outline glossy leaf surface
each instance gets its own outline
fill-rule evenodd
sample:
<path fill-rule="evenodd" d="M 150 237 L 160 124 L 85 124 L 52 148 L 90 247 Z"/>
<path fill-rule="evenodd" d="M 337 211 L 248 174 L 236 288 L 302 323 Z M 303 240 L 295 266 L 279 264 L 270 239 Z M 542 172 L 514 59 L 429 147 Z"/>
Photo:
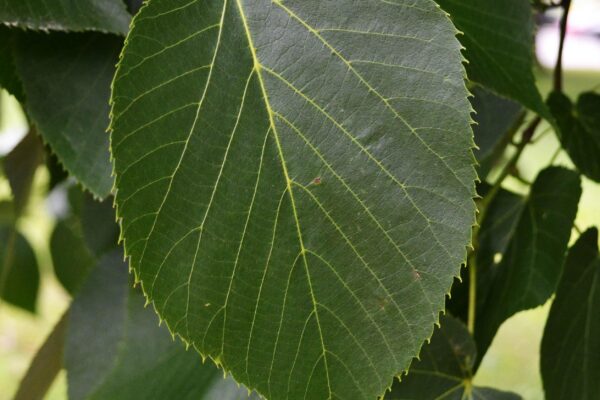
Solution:
<path fill-rule="evenodd" d="M 470 115 L 459 44 L 450 21 L 432 1 L 316 1 L 224 0 L 211 2 L 151 0 L 136 17 L 114 84 L 112 150 L 115 161 L 118 214 L 129 260 L 145 291 L 168 326 L 205 355 L 209 355 L 243 383 L 271 399 L 323 398 L 370 399 L 382 394 L 396 374 L 406 369 L 426 338 L 430 336 L 453 279 L 464 259 L 474 217 L 474 177 Z"/>

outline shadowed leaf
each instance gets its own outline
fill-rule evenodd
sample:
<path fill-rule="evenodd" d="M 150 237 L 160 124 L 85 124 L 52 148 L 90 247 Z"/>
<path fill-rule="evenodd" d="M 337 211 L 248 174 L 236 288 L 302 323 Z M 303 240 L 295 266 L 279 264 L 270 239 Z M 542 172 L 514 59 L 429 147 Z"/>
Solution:
<path fill-rule="evenodd" d="M 17 232 L 13 226 L 7 225 L 0 227 L 0 297 L 4 300 L 18 307 L 31 312 L 35 312 L 39 285 L 39 274 L 37 261 L 35 255 L 31 246 L 24 236 Z"/>
<path fill-rule="evenodd" d="M 491 267 L 495 272 L 486 301 L 476 319 L 475 338 L 481 358 L 484 354 L 503 321 L 517 312 L 544 304 L 556 289 L 556 285 L 561 274 L 569 240 L 581 193 L 581 184 L 579 175 L 573 171 L 557 167 L 551 167 L 540 172 L 521 211 L 516 228 L 511 226 L 515 222 L 509 222 L 501 231 L 512 232 L 508 245 L 499 264 Z M 508 204 L 518 206 L 516 201 L 511 200 Z"/>
<path fill-rule="evenodd" d="M 159 328 L 157 316 L 149 309 L 144 307 L 144 300 L 139 290 L 131 288 L 126 266 L 119 251 L 104 257 L 90 275 L 79 295 L 75 299 L 70 311 L 65 353 L 65 362 L 70 400 L 88 399 L 105 400 L 155 399 L 238 400 L 259 399 L 254 396 L 248 396 L 248 391 L 231 380 L 224 380 L 222 372 L 210 364 L 203 364 L 198 354 L 192 351 L 186 351 L 182 343 L 173 340 L 165 327 Z"/>
<path fill-rule="evenodd" d="M 109 138 L 107 131 L 108 123 L 110 85 L 122 40 L 116 37 L 94 33 L 88 34 L 70 34 L 54 33 L 50 35 L 44 34 L 28 33 L 19 35 L 16 51 L 16 60 L 17 70 L 24 83 L 24 88 L 27 99 L 26 106 L 27 112 L 40 133 L 64 166 L 82 185 L 96 196 L 103 198 L 109 194 L 113 184 L 108 148 Z"/>
<path fill-rule="evenodd" d="M 54 30 L 65 31 L 82 31 L 89 30 L 127 34 L 130 17 L 122 0 L 0 0 L 0 23 L 9 26 L 14 26 L 28 29 L 48 31 Z"/>
<path fill-rule="evenodd" d="M 463 323 L 449 315 L 440 319 L 441 327 L 435 331 L 430 343 L 425 345 L 421 351 L 420 360 L 414 360 L 407 375 L 395 382 L 390 394 L 386 394 L 384 400 L 518 400 L 522 398 L 514 393 L 505 392 L 493 389 L 473 386 L 472 379 L 472 370 L 476 357 L 476 346 Z"/>
<path fill-rule="evenodd" d="M 541 369 L 546 399 L 551 400 L 573 399 L 588 400 L 596 399 L 600 390 L 600 320 L 598 316 L 600 312 L 600 291 L 598 287 L 600 279 L 600 257 L 598 249 L 598 231 L 594 228 L 584 232 L 570 250 L 566 261 L 563 275 L 559 284 L 545 328 L 541 349 Z"/>
<path fill-rule="evenodd" d="M 444 10 L 448 12 L 457 28 L 464 33 L 460 39 L 465 48 L 465 56 L 469 62 L 466 68 L 470 79 L 485 86 L 501 95 L 514 99 L 546 119 L 552 121 L 551 115 L 543 101 L 535 83 L 533 72 L 534 61 L 533 52 L 534 24 L 530 0 L 506 0 L 500 1 L 478 0 L 436 0 Z"/>
<path fill-rule="evenodd" d="M 573 105 L 568 97 L 562 93 L 554 92 L 549 97 L 548 104 L 555 117 L 560 130 L 559 136 L 563 147 L 567 152 L 578 170 L 591 179 L 600 182 L 600 95 L 592 92 L 583 93 L 579 96 L 577 104 Z"/>

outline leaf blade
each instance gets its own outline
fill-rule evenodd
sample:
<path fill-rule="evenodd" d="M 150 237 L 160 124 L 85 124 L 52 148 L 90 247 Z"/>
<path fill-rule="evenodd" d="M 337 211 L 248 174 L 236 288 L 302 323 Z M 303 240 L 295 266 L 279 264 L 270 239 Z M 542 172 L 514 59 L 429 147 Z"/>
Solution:
<path fill-rule="evenodd" d="M 28 29 L 46 31 L 50 30 L 67 31 L 79 31 L 90 30 L 123 34 L 127 34 L 130 18 L 123 2 L 119 0 L 87 0 L 83 1 L 71 0 L 60 1 L 42 0 L 28 0 L 26 3 L 18 0 L 0 0 L 0 21 L 7 26 L 15 26 Z"/>
<path fill-rule="evenodd" d="M 573 171 L 558 167 L 550 167 L 540 172 L 534 183 L 526 203 L 522 210 L 517 224 L 502 260 L 498 266 L 485 303 L 476 320 L 475 337 L 480 355 L 484 354 L 503 321 L 515 313 L 544 304 L 554 291 L 561 274 L 567 248 L 581 193 L 581 184 L 579 175 Z"/>
<path fill-rule="evenodd" d="M 597 338 L 598 324 L 594 316 L 600 304 L 597 288 L 600 269 L 600 259 L 598 249 L 598 230 L 593 228 L 583 233 L 570 250 L 566 261 L 565 270 L 560 282 L 545 328 L 541 348 L 541 369 L 546 397 L 551 400 L 564 398 L 565 394 L 586 400 L 594 398 L 598 392 L 598 362 L 596 357 L 600 344 Z M 561 368 L 568 364 L 568 369 Z"/>
<path fill-rule="evenodd" d="M 472 140 L 462 61 L 453 28 L 433 3 L 422 0 L 418 6 L 392 2 L 342 3 L 335 5 L 319 2 L 270 2 L 224 1 L 215 4 L 151 2 L 138 14 L 115 80 L 113 96 L 112 149 L 115 165 L 118 211 L 128 256 L 145 290 L 171 329 L 217 360 L 248 386 L 274 398 L 327 397 L 336 390 L 343 398 L 368 398 L 383 393 L 396 372 L 405 369 L 431 331 L 458 265 L 462 262 L 474 217 Z M 417 221 L 409 225 L 420 243 L 434 243 L 432 254 L 409 244 L 400 227 L 416 215 Z M 399 307 L 398 287 L 418 298 L 415 307 Z M 162 24 L 183 20 L 173 32 L 156 43 Z M 156 73 L 166 61 L 188 53 L 184 62 L 169 64 L 168 74 Z M 405 33 L 396 20 L 420 19 L 420 23 Z M 356 16 L 365 14 L 382 25 L 370 29 Z M 443 87 L 448 101 L 436 101 L 438 87 Z M 394 42 L 400 56 L 385 60 Z M 366 340 L 374 331 L 382 339 L 377 345 Z M 358 316 L 346 311 L 350 305 L 361 311 Z M 134 82 L 141 76 L 147 77 L 143 86 Z M 356 365 L 369 365 L 359 375 Z M 407 57 L 418 50 L 422 58 Z M 436 67 L 427 71 L 426 60 Z M 434 36 L 433 45 L 422 45 Z M 401 79 L 408 70 L 412 79 Z M 438 118 L 426 118 L 431 110 Z M 412 329 L 410 321 L 421 321 Z M 333 290 L 342 304 L 334 301 Z"/>
<path fill-rule="evenodd" d="M 123 262 L 121 252 L 115 251 L 103 257 L 86 282 L 85 287 L 76 298 L 71 309 L 65 347 L 65 364 L 69 386 L 69 399 L 123 400 L 133 398 L 156 399 L 172 398 L 191 399 L 211 399 L 238 400 L 256 398 L 230 380 L 224 380 L 220 371 L 211 365 L 203 364 L 198 355 L 186 351 L 181 343 L 174 342 L 164 327 L 159 329 L 157 318 L 151 310 L 144 308 L 144 300 L 139 291 L 130 287 L 126 266 Z"/>
<path fill-rule="evenodd" d="M 436 0 L 441 7 L 450 14 L 454 24 L 465 34 L 459 38 L 465 47 L 465 55 L 469 62 L 466 68 L 470 79 L 485 86 L 501 95 L 514 99 L 552 123 L 554 121 L 536 86 L 533 71 L 534 62 L 532 49 L 533 47 L 534 27 L 532 10 L 529 0 L 514 0 L 499 2 L 476 0 Z"/>
<path fill-rule="evenodd" d="M 87 189 L 97 197 L 104 198 L 110 193 L 113 183 L 108 147 L 109 137 L 106 131 L 108 124 L 110 85 L 122 40 L 116 37 L 92 33 L 82 34 L 71 34 L 55 33 L 51 35 L 35 33 L 21 33 L 18 38 L 15 51 L 17 72 L 22 79 L 26 98 L 26 109 L 39 133 L 50 146 L 66 169 L 73 176 Z"/>

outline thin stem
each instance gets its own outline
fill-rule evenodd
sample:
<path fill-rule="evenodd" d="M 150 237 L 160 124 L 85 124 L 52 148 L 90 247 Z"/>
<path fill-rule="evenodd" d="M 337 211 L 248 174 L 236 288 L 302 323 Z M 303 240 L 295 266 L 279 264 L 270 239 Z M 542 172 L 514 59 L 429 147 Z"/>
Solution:
<path fill-rule="evenodd" d="M 559 146 L 552 156 L 549 162 L 549 165 L 553 165 L 557 158 L 560 154 L 562 150 L 562 148 L 559 144 Z"/>
<path fill-rule="evenodd" d="M 563 71 L 562 66 L 564 45 L 566 36 L 568 17 L 570 9 L 571 4 L 571 0 L 562 0 L 561 6 L 563 9 L 563 14 L 560 21 L 560 36 L 558 53 L 556 65 L 554 71 L 554 90 L 561 92 L 563 89 Z"/>

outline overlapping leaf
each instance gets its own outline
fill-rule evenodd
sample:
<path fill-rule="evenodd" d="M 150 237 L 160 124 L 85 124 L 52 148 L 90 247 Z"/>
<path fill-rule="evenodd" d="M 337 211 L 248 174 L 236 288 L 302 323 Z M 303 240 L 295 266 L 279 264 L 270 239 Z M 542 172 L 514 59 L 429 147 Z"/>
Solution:
<path fill-rule="evenodd" d="M 600 182 L 600 95 L 593 92 L 584 93 L 579 96 L 577 104 L 573 105 L 567 96 L 558 92 L 554 92 L 549 97 L 548 104 L 560 128 L 559 136 L 563 146 L 568 153 L 571 159 L 580 171 L 591 179 Z"/>
<path fill-rule="evenodd" d="M 521 196 L 504 189 L 499 189 L 493 200 L 488 206 L 478 234 L 478 245 L 476 254 L 477 282 L 477 313 L 485 312 L 484 307 L 498 270 L 498 266 L 514 234 L 522 212 L 527 200 Z M 453 286 L 450 300 L 447 303 L 447 308 L 456 316 L 467 322 L 467 315 L 469 296 L 469 276 L 468 269 L 463 269 L 461 276 L 461 281 L 456 280 Z M 482 185 L 478 190 L 483 197 L 489 192 L 490 186 Z"/>
<path fill-rule="evenodd" d="M 72 186 L 68 192 L 70 210 L 66 217 L 58 221 L 52 234 L 50 242 L 50 248 L 55 272 L 58 279 L 65 288 L 72 294 L 78 290 L 90 271 L 104 254 L 115 249 L 118 241 L 118 226 L 115 220 L 112 204 L 112 198 L 101 201 L 94 200 L 92 195 L 81 191 L 78 187 Z"/>
<path fill-rule="evenodd" d="M 472 91 L 474 96 L 472 101 L 473 107 L 476 113 L 474 117 L 475 121 L 474 130 L 475 141 L 478 147 L 475 153 L 479 165 L 478 170 L 479 176 L 483 179 L 490 170 L 496 161 L 501 157 L 505 146 L 510 140 L 512 135 L 515 131 L 516 126 L 521 120 L 523 113 L 522 107 L 516 102 L 498 96 L 482 87 L 477 86 Z"/>
<path fill-rule="evenodd" d="M 50 145 L 67 170 L 86 188 L 98 197 L 106 197 L 112 188 L 113 182 L 108 150 L 109 138 L 106 132 L 108 125 L 110 86 L 122 40 L 114 36 L 94 33 L 86 34 L 69 34 L 55 33 L 51 35 L 30 33 L 19 35 L 15 51 L 17 71 L 23 82 L 26 98 L 26 110 L 39 132 Z"/>
<path fill-rule="evenodd" d="M 31 312 L 35 312 L 39 285 L 39 274 L 37 261 L 34 252 L 26 238 L 21 234 L 11 225 L 0 226 L 0 291 L 2 299 L 16 306 Z"/>
<path fill-rule="evenodd" d="M 123 0 L 0 0 L 0 23 L 5 25 L 37 30 L 82 31 L 89 30 L 127 34 L 130 18 Z"/>
<path fill-rule="evenodd" d="M 74 216 L 64 220 L 58 221 L 55 227 L 50 240 L 50 248 L 55 275 L 66 290 L 72 294 L 76 293 L 95 264 L 96 260 L 84 241 L 82 230 L 79 219 Z"/>
<path fill-rule="evenodd" d="M 420 360 L 415 360 L 412 364 L 408 374 L 399 381 L 395 382 L 390 394 L 385 396 L 385 400 L 519 400 L 520 396 L 513 393 L 482 387 L 474 387 L 472 381 L 472 370 L 477 355 L 475 343 L 464 325 L 453 317 L 447 316 L 441 319 L 441 328 L 435 332 L 429 344 L 425 345 L 420 354 Z"/>
<path fill-rule="evenodd" d="M 383 393 L 395 375 L 406 369 L 426 338 L 430 336 L 453 279 L 463 261 L 474 217 L 472 136 L 461 54 L 453 26 L 435 4 L 428 0 L 409 1 L 224 0 L 212 2 L 151 0 L 136 17 L 114 84 L 112 151 L 115 161 L 118 212 L 131 265 L 150 299 L 173 331 L 231 371 L 237 379 L 272 399 L 322 398 L 371 399 Z"/>
<path fill-rule="evenodd" d="M 584 232 L 570 250 L 566 262 L 564 271 L 545 328 L 541 349 L 541 371 L 547 400 L 560 400 L 569 398 L 585 400 L 597 399 L 600 388 L 600 321 L 598 317 L 600 310 L 600 292 L 598 288 L 600 277 L 600 257 L 598 249 L 598 231 L 594 228 Z"/>
<path fill-rule="evenodd" d="M 122 253 L 116 252 L 106 256 L 92 273 L 71 307 L 65 349 L 65 367 L 67 371 L 69 400 L 90 399 L 100 400 L 161 399 L 239 400 L 257 399 L 230 379 L 224 381 L 222 372 L 210 364 L 203 364 L 198 354 L 192 351 L 186 351 L 182 343 L 173 341 L 165 327 L 159 329 L 157 316 L 150 309 L 144 308 L 144 300 L 139 290 L 132 289 L 127 274 L 127 267 L 122 261 Z"/>
<path fill-rule="evenodd" d="M 518 101 L 526 107 L 547 119 L 553 120 L 536 86 L 533 71 L 534 62 L 533 51 L 534 24 L 530 0 L 508 0 L 500 1 L 478 0 L 436 0 L 450 15 L 457 28 L 464 33 L 460 39 L 465 48 L 465 55 L 468 61 L 467 70 L 470 79 L 481 84 L 502 95 Z"/>
<path fill-rule="evenodd" d="M 561 273 L 571 231 L 576 214 L 581 191 L 579 175 L 572 171 L 557 167 L 551 167 L 542 171 L 532 186 L 531 191 L 523 208 L 516 226 L 500 263 L 494 267 L 495 272 L 486 301 L 476 319 L 475 338 L 480 356 L 484 354 L 498 329 L 504 320 L 519 311 L 542 305 L 553 293 Z M 507 232 L 510 224 L 501 230 Z M 491 255 L 483 257 L 490 259 Z"/>
<path fill-rule="evenodd" d="M 4 172 L 10 184 L 13 200 L 14 212 L 17 217 L 22 213 L 28 202 L 35 174 L 43 159 L 43 147 L 40 139 L 34 131 L 30 131 L 20 143 L 7 155 L 3 161 Z"/>
<path fill-rule="evenodd" d="M 14 34 L 7 28 L 0 26 L 0 87 L 6 90 L 20 101 L 24 101 L 24 95 L 20 80 L 15 70 L 12 48 L 12 42 L 14 38 Z"/>

